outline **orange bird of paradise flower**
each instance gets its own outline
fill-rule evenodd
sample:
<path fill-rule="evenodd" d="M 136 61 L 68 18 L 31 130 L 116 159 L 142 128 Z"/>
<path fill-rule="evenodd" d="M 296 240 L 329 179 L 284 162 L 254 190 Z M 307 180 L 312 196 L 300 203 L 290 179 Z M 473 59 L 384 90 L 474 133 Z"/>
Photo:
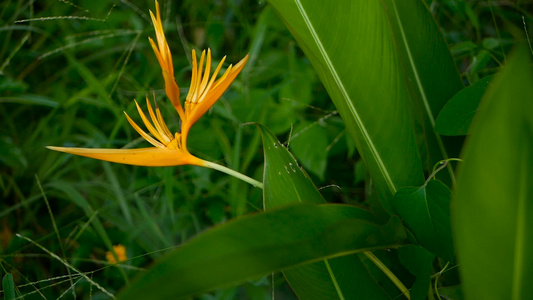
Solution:
<path fill-rule="evenodd" d="M 217 78 L 224 62 L 225 56 L 220 62 L 212 75 L 210 73 L 212 60 L 210 50 L 202 52 L 199 64 L 195 51 L 192 49 L 192 79 L 189 91 L 183 108 L 180 102 L 180 91 L 175 79 L 171 53 L 164 34 L 159 5 L 156 0 L 156 16 L 150 11 L 151 18 L 155 29 L 157 43 L 149 37 L 149 41 L 154 51 L 163 73 L 166 94 L 177 111 L 181 119 L 181 131 L 172 134 L 168 128 L 157 105 L 153 109 L 147 97 L 146 101 L 150 121 L 136 101 L 136 106 L 143 123 L 151 134 L 151 136 L 142 129 L 125 113 L 128 121 L 135 130 L 146 140 L 154 146 L 149 148 L 131 149 L 97 149 L 48 146 L 49 149 L 117 163 L 143 166 L 163 166 L 194 165 L 214 168 L 232 175 L 236 172 L 220 165 L 203 160 L 189 153 L 187 146 L 187 136 L 192 125 L 211 108 L 227 89 L 246 64 L 248 58 L 248 54 L 234 66 L 230 65 L 221 77 Z M 255 186 L 261 184 L 250 178 Z"/>

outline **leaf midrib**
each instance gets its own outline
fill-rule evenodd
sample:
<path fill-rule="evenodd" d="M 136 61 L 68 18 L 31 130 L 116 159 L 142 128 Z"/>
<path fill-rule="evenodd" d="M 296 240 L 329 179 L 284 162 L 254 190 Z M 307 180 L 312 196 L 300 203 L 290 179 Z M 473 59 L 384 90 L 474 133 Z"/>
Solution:
<path fill-rule="evenodd" d="M 398 23 L 399 28 L 402 40 L 406 50 L 409 62 L 412 70 L 415 77 L 416 84 L 420 93 L 425 110 L 433 130 L 434 132 L 435 124 L 435 118 L 432 111 L 428 101 L 424 86 L 421 81 L 419 74 L 418 69 L 412 55 L 410 46 L 407 40 L 403 26 L 401 21 L 399 15 L 396 5 L 396 1 L 392 0 L 395 16 Z M 435 132 L 435 137 L 437 141 L 439 148 L 444 159 L 448 159 L 449 158 L 442 139 L 439 134 Z M 455 177 L 452 166 L 448 165 L 448 170 L 453 181 L 455 184 Z"/>
<path fill-rule="evenodd" d="M 397 190 L 395 185 L 379 154 L 356 109 L 351 101 L 345 101 L 357 124 L 362 134 L 364 140 L 370 149 L 370 151 L 376 162 L 380 171 L 382 174 L 392 194 L 394 194 Z M 319 49 L 319 51 L 323 58 L 334 80 L 345 99 L 349 100 L 350 98 L 327 53 L 318 35 L 310 21 L 304 8 L 300 1 L 301 0 L 294 0 L 303 19 L 307 27 Z"/>
<path fill-rule="evenodd" d="M 515 238 L 513 265 L 512 295 L 512 299 L 522 299 L 522 281 L 524 274 L 523 270 L 524 264 L 524 238 L 526 231 L 526 220 L 527 214 L 526 207 L 528 183 L 527 181 L 528 175 L 528 171 L 526 167 L 520 167 L 520 180 L 518 188 L 518 199 L 517 212 Z M 529 152 L 525 151 L 522 151 L 522 157 L 521 161 L 523 166 L 527 166 Z"/>

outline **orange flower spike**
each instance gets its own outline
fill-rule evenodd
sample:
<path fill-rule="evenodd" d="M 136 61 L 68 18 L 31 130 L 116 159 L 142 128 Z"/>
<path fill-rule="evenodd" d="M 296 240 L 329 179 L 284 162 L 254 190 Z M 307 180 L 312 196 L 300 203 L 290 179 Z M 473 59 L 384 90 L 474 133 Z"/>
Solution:
<path fill-rule="evenodd" d="M 160 12 L 159 4 L 156 0 L 156 13 L 155 17 L 151 10 L 150 14 L 156 34 L 157 45 L 150 37 L 149 40 L 155 54 L 162 69 L 162 73 L 165 83 L 165 89 L 167 96 L 178 112 L 181 119 L 185 120 L 186 117 L 180 102 L 180 91 L 175 79 L 171 52 L 165 37 Z"/>
<path fill-rule="evenodd" d="M 47 146 L 48 149 L 81 156 L 117 163 L 130 165 L 154 167 L 168 166 L 189 165 L 206 166 L 206 162 L 196 157 L 185 151 L 178 149 L 156 148 L 157 147 L 130 149 L 101 149 L 61 147 Z"/>
<path fill-rule="evenodd" d="M 221 69 L 226 57 L 221 60 L 210 79 L 211 59 L 211 52 L 208 48 L 206 59 L 205 51 L 202 52 L 199 65 L 197 65 L 196 51 L 192 50 L 193 63 L 191 85 L 185 103 L 185 113 L 186 117 L 182 122 L 181 132 L 182 136 L 182 142 L 185 149 L 188 133 L 192 125 L 211 108 L 227 89 L 246 64 L 249 56 L 248 54 L 234 66 L 230 65 L 222 76 L 217 81 L 216 79 Z M 204 72 L 204 61 L 206 66 Z"/>

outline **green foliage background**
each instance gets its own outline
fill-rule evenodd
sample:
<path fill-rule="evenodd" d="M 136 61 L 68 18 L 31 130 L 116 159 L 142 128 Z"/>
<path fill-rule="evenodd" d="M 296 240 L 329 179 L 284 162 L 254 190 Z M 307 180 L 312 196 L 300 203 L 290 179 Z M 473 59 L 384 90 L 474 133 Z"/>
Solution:
<path fill-rule="evenodd" d="M 125 286 L 140 269 L 212 226 L 262 209 L 262 191 L 212 170 L 197 167 L 149 168 L 113 164 L 52 152 L 43 147 L 48 145 L 90 147 L 135 148 L 147 144 L 126 122 L 122 110 L 136 117 L 134 102 L 154 93 L 171 130 L 177 130 L 179 122 L 173 107 L 166 100 L 159 66 L 146 37 L 155 35 L 147 11 L 155 8 L 152 1 L 126 1 L 3 1 L 0 5 L 0 184 L 2 199 L 0 206 L 0 274 L 12 273 L 18 292 L 29 299 L 66 297 L 101 298 L 108 297 L 85 278 L 64 276 L 73 273 L 59 261 L 64 259 L 113 294 Z M 256 127 L 243 125 L 248 122 L 261 122 L 288 147 L 316 184 L 327 202 L 354 204 L 368 209 L 373 190 L 363 163 L 333 104 L 310 63 L 273 9 L 265 2 L 242 0 L 219 1 L 161 1 L 167 37 L 174 59 L 177 82 L 185 95 L 190 76 L 190 49 L 202 50 L 210 47 L 216 61 L 226 55 L 228 63 L 235 63 L 248 53 L 252 56 L 245 69 L 214 108 L 193 127 L 189 140 L 191 151 L 202 158 L 218 162 L 260 180 L 263 174 L 263 157 L 260 133 Z M 513 34 L 524 35 L 524 26 L 532 33 L 531 2 L 506 3 L 487 1 L 426 1 L 449 45 L 465 86 L 498 71 L 514 43 Z M 200 297 L 204 299 L 267 299 L 273 293 L 282 300 L 296 297 L 280 274 L 247 282 L 236 288 L 221 289 Z M 106 263 L 105 253 L 115 244 L 126 245 L 129 259 L 121 268 Z M 458 283 L 457 269 L 446 272 L 446 287 Z M 16 234 L 32 240 L 59 257 L 54 257 Z"/>

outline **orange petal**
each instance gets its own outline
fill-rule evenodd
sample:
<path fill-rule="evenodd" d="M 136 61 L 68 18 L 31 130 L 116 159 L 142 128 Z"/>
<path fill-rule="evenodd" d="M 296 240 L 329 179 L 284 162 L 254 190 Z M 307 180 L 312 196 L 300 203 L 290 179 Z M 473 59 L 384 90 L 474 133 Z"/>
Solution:
<path fill-rule="evenodd" d="M 152 121 L 156 127 L 158 133 L 161 137 L 160 141 L 162 141 L 166 146 L 173 139 L 173 135 L 169 132 L 168 128 L 164 122 L 162 127 L 161 123 L 154 113 L 149 100 L 150 99 L 146 98 L 147 107 Z M 155 102 L 156 104 L 157 106 L 157 102 Z M 142 114 L 141 117 L 143 117 Z M 144 122 L 144 117 L 143 120 Z"/>
<path fill-rule="evenodd" d="M 140 116 L 143 122 L 149 131 L 155 138 L 161 142 L 166 145 L 170 142 L 170 139 L 165 140 L 161 134 L 155 129 L 147 118 L 142 110 L 138 104 L 136 100 L 135 103 Z M 147 102 L 149 106 L 149 102 L 147 98 Z"/>
<path fill-rule="evenodd" d="M 164 148 L 167 147 L 160 142 L 153 138 L 141 129 L 127 114 L 127 113 L 124 112 L 128 121 L 133 128 L 147 141 L 153 145 L 159 148 Z"/>
<path fill-rule="evenodd" d="M 173 75 L 171 75 L 165 70 L 162 71 L 162 72 L 165 84 L 165 91 L 168 97 L 173 105 L 177 111 L 181 119 L 183 119 L 186 117 L 180 102 L 180 91 L 178 86 Z"/>
<path fill-rule="evenodd" d="M 165 122 L 158 106 L 156 101 L 156 113 L 157 121 L 160 125 L 163 130 L 167 136 L 172 137 L 173 137 L 172 133 L 170 131 L 167 126 Z"/>
<path fill-rule="evenodd" d="M 149 39 L 151 45 L 162 69 L 162 74 L 164 78 L 165 85 L 165 89 L 167 96 L 176 109 L 182 120 L 186 117 L 180 102 L 180 91 L 175 79 L 171 52 L 165 37 L 164 31 L 160 14 L 160 9 L 159 4 L 156 0 L 156 16 L 150 10 L 150 15 L 155 29 L 157 44 L 150 38 Z"/>
<path fill-rule="evenodd" d="M 211 52 L 209 48 L 208 50 L 206 62 L 205 72 L 203 76 L 203 78 L 200 84 L 196 93 L 196 99 L 195 103 L 200 101 L 199 99 L 206 89 L 208 82 L 211 69 Z"/>
<path fill-rule="evenodd" d="M 212 88 L 214 83 L 215 83 L 216 77 L 217 77 L 220 70 L 221 69 L 226 58 L 226 56 L 224 56 L 217 67 L 209 83 L 206 88 L 207 91 L 211 89 Z M 199 100 L 202 101 L 202 99 Z"/>
<path fill-rule="evenodd" d="M 190 128 L 201 116 L 207 112 L 222 95 L 227 89 L 236 77 L 244 67 L 248 59 L 249 55 L 246 55 L 241 61 L 234 66 L 228 69 L 228 71 L 223 75 L 219 81 L 215 82 L 214 86 L 211 90 L 207 91 L 204 97 L 197 105 L 193 105 L 190 111 L 187 112 L 187 119 L 184 123 L 188 123 L 187 124 L 186 128 Z"/>
<path fill-rule="evenodd" d="M 100 149 L 78 148 L 47 146 L 48 149 L 87 157 L 112 162 L 140 166 L 166 166 L 189 165 L 205 166 L 205 161 L 198 158 L 185 151 L 176 149 L 158 148 L 120 149 Z"/>

